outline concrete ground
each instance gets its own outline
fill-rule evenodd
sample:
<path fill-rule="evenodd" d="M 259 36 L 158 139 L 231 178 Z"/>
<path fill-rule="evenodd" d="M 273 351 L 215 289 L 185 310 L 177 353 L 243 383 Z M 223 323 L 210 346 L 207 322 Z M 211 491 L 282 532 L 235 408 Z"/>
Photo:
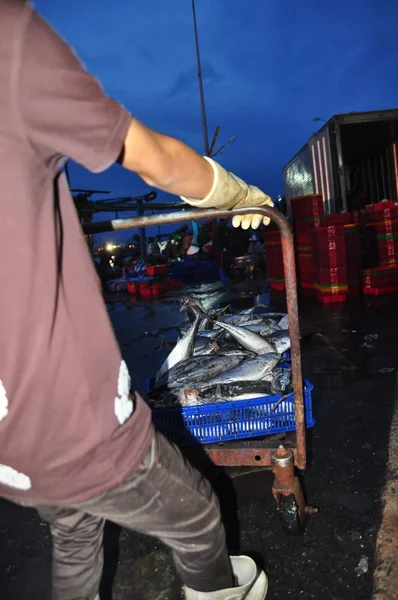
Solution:
<path fill-rule="evenodd" d="M 390 433 L 386 480 L 382 495 L 382 518 L 376 542 L 376 567 L 374 575 L 374 593 L 373 600 L 395 600 L 398 596 L 398 481 L 398 384 L 397 386 L 395 408 Z"/>
<path fill-rule="evenodd" d="M 231 552 L 250 553 L 267 571 L 270 581 L 269 600 L 286 600 L 293 598 L 335 600 L 367 600 L 371 598 L 376 539 L 386 495 L 396 494 L 397 487 L 389 472 L 389 482 L 383 492 L 388 454 L 388 437 L 393 411 L 397 361 L 396 342 L 397 336 L 396 301 L 385 300 L 369 303 L 353 303 L 337 307 L 324 307 L 309 297 L 301 301 L 302 346 L 304 375 L 314 384 L 313 404 L 316 423 L 308 438 L 309 466 L 303 477 L 308 502 L 320 508 L 319 515 L 310 518 L 303 538 L 288 538 L 281 531 L 271 495 L 271 478 L 268 471 L 243 469 L 225 473 L 213 473 L 221 499 Z M 180 600 L 181 586 L 174 572 L 170 552 L 155 540 L 108 525 L 106 533 L 105 546 L 106 563 L 101 600 L 110 600 L 113 587 L 113 600 Z M 0 502 L 0 600 L 49 600 L 51 547 L 48 529 L 34 511 Z M 164 342 L 176 340 L 177 328 L 185 319 L 179 312 L 179 297 L 173 296 L 165 300 L 142 303 L 117 297 L 109 298 L 108 307 L 124 356 L 131 369 L 135 387 L 144 391 L 146 379 L 154 374 L 159 360 L 168 352 Z M 261 293 L 261 288 L 244 286 L 231 290 L 218 283 L 185 290 L 209 304 L 232 299 L 235 307 L 251 306 L 255 293 Z M 275 306 L 283 306 L 283 301 L 273 296 Z M 378 595 L 377 600 L 388 600 L 394 596 Z M 135 368 L 138 356 L 140 368 Z"/>

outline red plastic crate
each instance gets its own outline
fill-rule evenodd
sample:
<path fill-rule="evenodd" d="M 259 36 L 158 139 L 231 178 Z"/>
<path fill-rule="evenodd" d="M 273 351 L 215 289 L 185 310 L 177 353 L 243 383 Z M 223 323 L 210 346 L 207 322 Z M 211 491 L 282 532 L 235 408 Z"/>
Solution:
<path fill-rule="evenodd" d="M 318 269 L 315 276 L 317 284 L 322 285 L 345 284 L 348 280 L 348 274 L 346 268 L 339 268 L 337 269 Z"/>
<path fill-rule="evenodd" d="M 397 293 L 398 293 L 398 284 L 397 286 L 383 287 L 380 288 L 376 287 L 363 287 L 363 293 L 366 295 L 371 295 L 375 296 L 392 294 Z"/>
<path fill-rule="evenodd" d="M 338 303 L 343 303 L 345 302 L 347 297 L 346 294 L 324 295 L 320 293 L 317 290 L 316 295 L 317 299 L 321 301 L 321 302 L 325 304 Z"/>
<path fill-rule="evenodd" d="M 303 235 L 310 234 L 313 229 L 317 229 L 325 224 L 322 218 L 310 218 L 308 219 L 294 220 L 294 228 L 297 235 Z"/>
<path fill-rule="evenodd" d="M 168 266 L 167 264 L 165 265 L 150 265 L 146 266 L 146 272 L 149 277 L 162 276 L 166 275 L 168 272 Z"/>
<path fill-rule="evenodd" d="M 132 294 L 138 294 L 139 292 L 139 284 L 137 283 L 128 283 L 126 287 L 127 287 L 128 292 Z"/>
<path fill-rule="evenodd" d="M 342 225 L 351 224 L 354 222 L 352 213 L 346 212 L 348 213 L 343 213 L 331 215 L 326 216 L 326 221 L 328 226 L 335 226 Z"/>
<path fill-rule="evenodd" d="M 152 290 L 152 286 L 148 286 L 150 287 L 147 287 L 140 289 L 139 295 L 143 297 L 151 297 L 153 294 Z"/>
<path fill-rule="evenodd" d="M 366 205 L 365 208 L 365 212 L 367 213 L 371 213 L 375 211 L 377 211 L 383 208 L 393 208 L 396 206 L 395 202 L 386 200 L 387 201 L 370 204 Z"/>
<path fill-rule="evenodd" d="M 318 217 L 324 215 L 324 208 L 323 199 L 321 194 L 314 194 L 310 195 L 306 195 L 291 198 L 290 202 L 291 212 L 293 219 L 300 219 L 308 217 Z"/>
<path fill-rule="evenodd" d="M 300 287 L 304 289 L 314 289 L 315 284 L 314 283 L 314 282 L 300 280 Z"/>
<path fill-rule="evenodd" d="M 310 233 L 298 234 L 296 236 L 296 245 L 298 249 L 299 250 L 305 248 L 305 249 L 312 248 L 312 230 Z"/>
<path fill-rule="evenodd" d="M 396 203 L 391 201 L 385 201 L 387 202 L 382 202 L 371 204 L 365 206 L 365 213 L 367 221 L 372 220 L 378 220 L 378 215 L 383 214 L 387 215 L 390 214 L 394 214 L 398 215 L 398 207 Z"/>
<path fill-rule="evenodd" d="M 149 289 L 152 284 L 152 281 L 141 281 L 143 282 L 138 282 L 137 284 L 139 287 L 140 291 L 145 289 Z"/>

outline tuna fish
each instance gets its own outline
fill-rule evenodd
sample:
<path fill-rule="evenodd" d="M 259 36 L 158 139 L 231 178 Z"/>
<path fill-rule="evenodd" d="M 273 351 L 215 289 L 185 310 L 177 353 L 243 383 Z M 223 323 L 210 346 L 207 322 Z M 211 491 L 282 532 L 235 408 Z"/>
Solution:
<path fill-rule="evenodd" d="M 223 323 L 219 321 L 218 325 L 227 332 L 246 349 L 257 354 L 262 354 L 266 352 L 274 352 L 275 348 L 268 340 L 253 332 L 243 327 Z"/>
<path fill-rule="evenodd" d="M 197 332 L 201 318 L 202 317 L 198 316 L 185 335 L 176 345 L 161 366 L 156 377 L 156 382 L 168 371 L 178 363 L 192 356 L 194 345 L 196 332 Z"/>
<path fill-rule="evenodd" d="M 235 354 L 231 356 L 214 355 L 200 356 L 189 358 L 177 364 L 160 378 L 156 383 L 156 388 L 167 387 L 170 389 L 179 388 L 207 382 L 218 375 L 233 368 L 242 360 L 243 356 Z"/>
<path fill-rule="evenodd" d="M 209 404 L 221 402 L 241 400 L 249 400 L 270 395 L 270 384 L 262 382 L 237 382 L 228 384 L 220 384 L 203 388 L 194 388 L 192 387 L 175 390 L 176 399 L 178 403 L 184 406 L 199 404 Z"/>
<path fill-rule="evenodd" d="M 212 385 L 246 381 L 249 382 L 260 381 L 277 365 L 280 359 L 279 355 L 274 353 L 265 353 L 254 358 L 250 358 L 243 361 L 233 368 L 211 379 L 209 383 Z"/>

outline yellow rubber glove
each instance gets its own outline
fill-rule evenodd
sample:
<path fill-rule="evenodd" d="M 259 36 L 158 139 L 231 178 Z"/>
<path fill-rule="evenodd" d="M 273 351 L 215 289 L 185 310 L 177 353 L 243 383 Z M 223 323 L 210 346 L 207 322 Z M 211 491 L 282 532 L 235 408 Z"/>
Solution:
<path fill-rule="evenodd" d="M 247 184 L 242 180 L 230 172 L 226 171 L 222 166 L 212 159 L 208 157 L 204 157 L 212 166 L 214 173 L 214 180 L 212 188 L 208 195 L 203 199 L 196 199 L 181 197 L 185 202 L 196 207 L 203 208 L 213 208 L 230 209 L 250 207 L 257 207 L 266 205 L 274 207 L 272 199 L 258 188 Z M 257 214 L 250 214 L 241 216 L 233 216 L 232 224 L 235 228 L 240 226 L 244 229 L 252 228 L 257 229 L 263 220 L 265 226 L 270 223 L 270 218 Z"/>

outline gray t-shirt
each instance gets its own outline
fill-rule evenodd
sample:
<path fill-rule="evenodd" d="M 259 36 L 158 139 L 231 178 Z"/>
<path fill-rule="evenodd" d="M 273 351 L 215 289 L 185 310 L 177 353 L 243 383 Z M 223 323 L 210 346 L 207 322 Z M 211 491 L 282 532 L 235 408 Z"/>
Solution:
<path fill-rule="evenodd" d="M 102 298 L 99 283 L 64 176 L 59 174 L 67 156 L 95 173 L 109 167 L 118 157 L 131 120 L 130 114 L 120 105 L 105 95 L 96 79 L 87 73 L 68 45 L 23 0 L 0 0 L 0 257 L 0 496 L 28 503 L 55 504 L 84 501 L 116 485 L 132 474 L 142 460 L 153 438 L 150 410 L 137 393 L 130 393 L 130 376 L 121 356 Z"/>

